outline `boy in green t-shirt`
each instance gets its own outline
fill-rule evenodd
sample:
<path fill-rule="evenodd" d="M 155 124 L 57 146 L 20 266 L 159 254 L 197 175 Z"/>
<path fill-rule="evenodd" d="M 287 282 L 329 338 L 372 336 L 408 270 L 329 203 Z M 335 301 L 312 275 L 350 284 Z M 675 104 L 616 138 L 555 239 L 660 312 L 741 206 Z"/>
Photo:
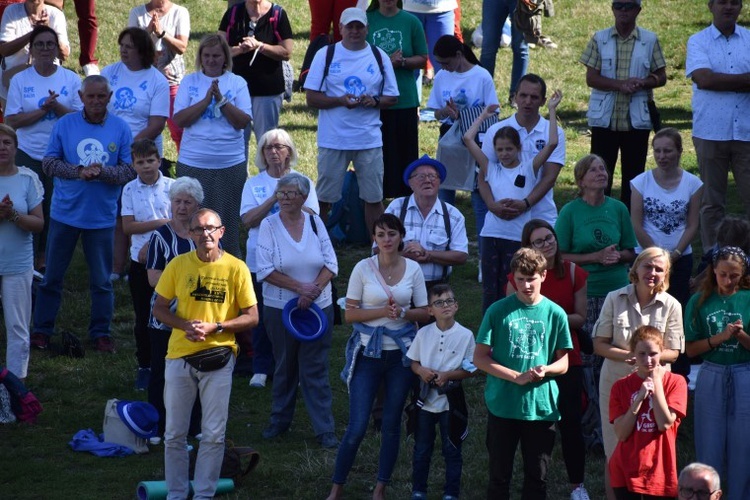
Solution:
<path fill-rule="evenodd" d="M 485 390 L 485 399 L 489 411 L 486 440 L 489 456 L 489 480 L 487 498 L 509 499 L 515 452 L 520 439 L 523 452 L 524 469 L 523 498 L 546 499 L 546 474 L 555 440 L 555 422 L 560 419 L 557 407 L 558 386 L 550 377 L 563 374 L 568 370 L 567 351 L 573 348 L 566 313 L 556 304 L 541 295 L 541 285 L 546 276 L 546 259 L 540 252 L 529 248 L 522 248 L 513 255 L 511 265 L 516 293 L 492 304 L 487 310 L 477 335 L 474 364 L 488 374 Z"/>

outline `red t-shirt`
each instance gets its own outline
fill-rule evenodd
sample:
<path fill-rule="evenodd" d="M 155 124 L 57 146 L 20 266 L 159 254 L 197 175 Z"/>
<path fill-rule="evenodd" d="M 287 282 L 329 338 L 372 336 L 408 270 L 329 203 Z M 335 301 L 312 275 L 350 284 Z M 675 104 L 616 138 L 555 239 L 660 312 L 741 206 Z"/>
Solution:
<path fill-rule="evenodd" d="M 678 416 L 673 425 L 666 431 L 660 432 L 654 417 L 651 396 L 642 403 L 636 422 L 635 428 L 626 441 L 619 441 L 609 462 L 610 479 L 612 487 L 625 487 L 631 492 L 657 496 L 677 497 L 678 492 L 677 477 L 676 444 L 677 430 L 681 420 L 686 415 L 687 403 L 687 386 L 683 377 L 665 371 L 663 380 L 664 392 L 668 407 Z M 641 387 L 643 380 L 636 372 L 615 382 L 611 391 L 609 410 L 610 423 L 629 411 L 633 401 Z"/>
<path fill-rule="evenodd" d="M 561 307 L 567 314 L 571 314 L 575 312 L 575 303 L 574 294 L 585 285 L 588 276 L 588 272 L 580 266 L 574 265 L 575 271 L 574 283 L 570 276 L 571 262 L 564 260 L 563 265 L 566 274 L 561 278 L 557 277 L 556 269 L 548 269 L 546 278 L 541 287 L 541 294 Z M 571 336 L 574 349 L 568 352 L 568 360 L 569 366 L 581 366 L 582 362 L 579 343 L 577 333 L 571 329 Z M 508 273 L 508 281 L 514 289 L 516 289 L 512 273 Z"/>

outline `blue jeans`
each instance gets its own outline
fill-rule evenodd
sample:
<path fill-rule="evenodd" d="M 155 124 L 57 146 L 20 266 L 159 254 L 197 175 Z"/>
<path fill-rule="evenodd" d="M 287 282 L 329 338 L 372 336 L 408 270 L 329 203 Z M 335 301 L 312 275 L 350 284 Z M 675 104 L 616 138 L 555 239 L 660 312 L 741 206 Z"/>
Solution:
<path fill-rule="evenodd" d="M 47 260 L 47 268 L 43 281 L 38 287 L 34 315 L 34 325 L 33 332 L 51 336 L 54 332 L 55 321 L 61 304 L 63 279 L 72 259 L 79 237 L 81 238 L 85 258 L 89 272 L 89 283 L 91 298 L 91 312 L 88 330 L 91 339 L 111 335 L 110 327 L 114 306 L 114 294 L 110 278 L 113 262 L 114 227 L 99 229 L 81 229 L 50 219 L 46 250 Z"/>
<path fill-rule="evenodd" d="M 695 396 L 695 434 L 696 457 L 698 461 L 713 466 L 721 476 L 728 478 L 728 500 L 750 499 L 750 426 L 750 363 L 722 366 L 704 360 L 696 383 Z"/>
<path fill-rule="evenodd" d="M 433 52 L 435 43 L 442 35 L 454 35 L 454 10 L 435 14 L 430 14 L 411 12 L 411 14 L 417 17 L 421 23 L 424 29 L 428 46 L 428 55 L 435 72 L 436 73 L 441 69 L 441 65 L 435 60 L 435 56 Z"/>
<path fill-rule="evenodd" d="M 339 446 L 333 478 L 334 484 L 344 484 L 353 464 L 360 444 L 366 433 L 373 403 L 382 381 L 385 383 L 381 433 L 381 443 L 377 481 L 385 483 L 389 483 L 399 451 L 402 413 L 405 401 L 414 380 L 414 375 L 410 368 L 403 366 L 401 350 L 383 350 L 380 358 L 365 357 L 361 351 L 357 356 L 349 388 L 349 423 Z"/>
<path fill-rule="evenodd" d="M 483 39 L 480 59 L 480 63 L 494 78 L 494 73 L 497 53 L 499 49 L 503 27 L 506 19 L 514 13 L 517 0 L 482 0 L 482 21 Z M 515 94 L 520 78 L 527 73 L 529 57 L 528 46 L 522 33 L 516 27 L 511 27 L 511 47 L 513 54 L 513 58 L 510 85 L 510 95 Z"/>
<path fill-rule="evenodd" d="M 444 495 L 458 497 L 460 493 L 460 485 L 462 470 L 462 462 L 461 446 L 456 447 L 450 442 L 449 435 L 450 412 L 446 411 L 439 413 L 434 413 L 419 409 L 415 438 L 413 465 L 412 488 L 413 492 L 427 493 L 428 479 L 431 458 L 433 451 L 436 434 L 435 427 L 439 426 L 442 445 L 442 453 L 445 460 L 445 476 Z"/>

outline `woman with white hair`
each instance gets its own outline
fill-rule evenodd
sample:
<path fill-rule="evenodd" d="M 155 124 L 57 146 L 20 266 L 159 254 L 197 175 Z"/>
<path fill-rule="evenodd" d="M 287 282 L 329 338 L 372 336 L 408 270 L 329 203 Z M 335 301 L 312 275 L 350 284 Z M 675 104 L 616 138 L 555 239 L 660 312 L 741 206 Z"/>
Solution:
<path fill-rule="evenodd" d="M 254 162 L 261 173 L 246 180 L 243 190 L 240 211 L 242 224 L 248 231 L 246 246 L 246 261 L 252 276 L 260 314 L 259 323 L 253 330 L 252 336 L 253 356 L 253 376 L 250 382 L 250 387 L 265 387 L 267 377 L 273 368 L 273 356 L 271 350 L 271 345 L 265 330 L 262 313 L 263 309 L 262 288 L 256 277 L 257 268 L 256 250 L 260 224 L 263 219 L 278 212 L 279 206 L 275 193 L 277 184 L 280 178 L 294 171 L 292 167 L 297 163 L 298 155 L 293 141 L 288 132 L 282 129 L 271 129 L 260 137 Z M 313 182 L 307 178 L 310 183 L 310 191 L 303 205 L 303 210 L 315 214 L 319 213 L 319 205 Z"/>

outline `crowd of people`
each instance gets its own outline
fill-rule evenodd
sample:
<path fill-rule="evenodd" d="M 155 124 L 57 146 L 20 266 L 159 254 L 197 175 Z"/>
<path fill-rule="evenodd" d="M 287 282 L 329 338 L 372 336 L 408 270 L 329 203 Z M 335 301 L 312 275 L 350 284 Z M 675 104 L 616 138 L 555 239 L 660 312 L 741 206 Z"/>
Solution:
<path fill-rule="evenodd" d="M 84 79 L 60 65 L 71 53 L 63 12 L 38 0 L 26 0 L 6 8 L 0 24 L 1 83 L 0 166 L 0 289 L 7 336 L 7 367 L 22 380 L 28 376 L 30 349 L 49 350 L 63 298 L 63 283 L 80 239 L 88 272 L 91 304 L 88 336 L 98 352 L 113 353 L 114 282 L 128 269 L 138 370 L 134 382 L 157 410 L 170 499 L 189 496 L 187 437 L 200 435 L 192 498 L 213 498 L 220 470 L 238 340 L 253 354 L 251 388 L 272 387 L 272 404 L 263 439 L 275 439 L 290 430 L 300 390 L 319 445 L 337 451 L 329 500 L 339 500 L 373 415 L 381 436 L 374 500 L 385 498 L 400 448 L 404 407 L 414 436 L 412 499 L 426 499 L 431 457 L 438 427 L 445 464 L 444 500 L 459 498 L 468 413 L 461 381 L 480 371 L 486 374 L 488 498 L 510 498 L 514 458 L 520 442 L 523 461 L 523 498 L 543 499 L 558 426 L 572 500 L 589 499 L 584 483 L 587 451 L 601 445 L 606 458 L 605 489 L 608 500 L 652 498 L 719 499 L 723 475 L 730 500 L 749 498 L 750 337 L 743 328 L 750 297 L 748 223 L 725 214 L 729 171 L 750 216 L 750 120 L 749 116 L 750 32 L 737 24 L 741 0 L 708 0 L 713 24 L 688 39 L 685 73 L 693 82 L 693 138 L 701 177 L 681 168 L 682 134 L 660 126 L 652 90 L 666 84 L 666 63 L 656 34 L 637 26 L 642 0 L 613 0 L 614 26 L 595 32 L 580 58 L 591 94 L 587 112 L 592 152 L 574 163 L 577 196 L 558 211 L 552 189 L 566 161 L 565 131 L 556 122 L 562 91 L 549 91 L 542 76 L 527 73 L 529 48 L 514 26 L 510 102 L 515 112 L 501 121 L 494 73 L 501 26 L 516 2 L 483 0 L 485 38 L 479 59 L 453 26 L 461 3 L 373 0 L 368 9 L 312 0 L 311 40 L 333 28 L 333 42 L 315 52 L 304 85 L 307 106 L 318 111 L 316 181 L 294 170 L 298 155 L 292 136 L 280 127 L 293 34 L 287 11 L 267 0 L 230 2 L 215 31 L 200 38 L 193 73 L 183 60 L 190 34 L 190 12 L 168 0 L 135 6 L 118 38 L 120 60 L 99 70 L 92 48 L 93 1 L 77 1 Z M 470 250 L 465 216 L 455 205 L 455 191 L 441 188 L 453 165 L 419 154 L 419 72 L 430 58 L 435 72 L 427 104 L 440 124 L 441 145 L 456 129 L 477 166 L 472 197 L 481 266 L 483 319 L 476 335 L 456 321 L 461 292 L 449 285 L 453 267 L 466 264 Z M 351 330 L 342 377 L 349 392 L 349 413 L 345 433 L 337 439 L 329 372 L 339 265 L 326 224 L 331 206 L 339 200 L 349 164 L 355 171 L 373 252 L 352 269 L 342 307 Z M 696 462 L 677 474 L 677 429 L 687 415 L 690 362 L 702 360 L 693 407 Z M 694 280 L 692 243 L 699 230 L 707 266 Z M 164 153 L 162 134 L 166 127 L 178 151 L 174 180 Z M 303 314 L 314 316 L 319 331 L 308 339 L 292 323 Z M 623 175 L 620 201 L 610 197 L 618 154 Z M 650 140 L 657 168 L 644 172 Z M 258 174 L 248 179 L 248 160 L 253 147 Z M 32 311 L 32 278 L 41 275 Z M 248 235 L 243 256 L 240 226 Z"/>

